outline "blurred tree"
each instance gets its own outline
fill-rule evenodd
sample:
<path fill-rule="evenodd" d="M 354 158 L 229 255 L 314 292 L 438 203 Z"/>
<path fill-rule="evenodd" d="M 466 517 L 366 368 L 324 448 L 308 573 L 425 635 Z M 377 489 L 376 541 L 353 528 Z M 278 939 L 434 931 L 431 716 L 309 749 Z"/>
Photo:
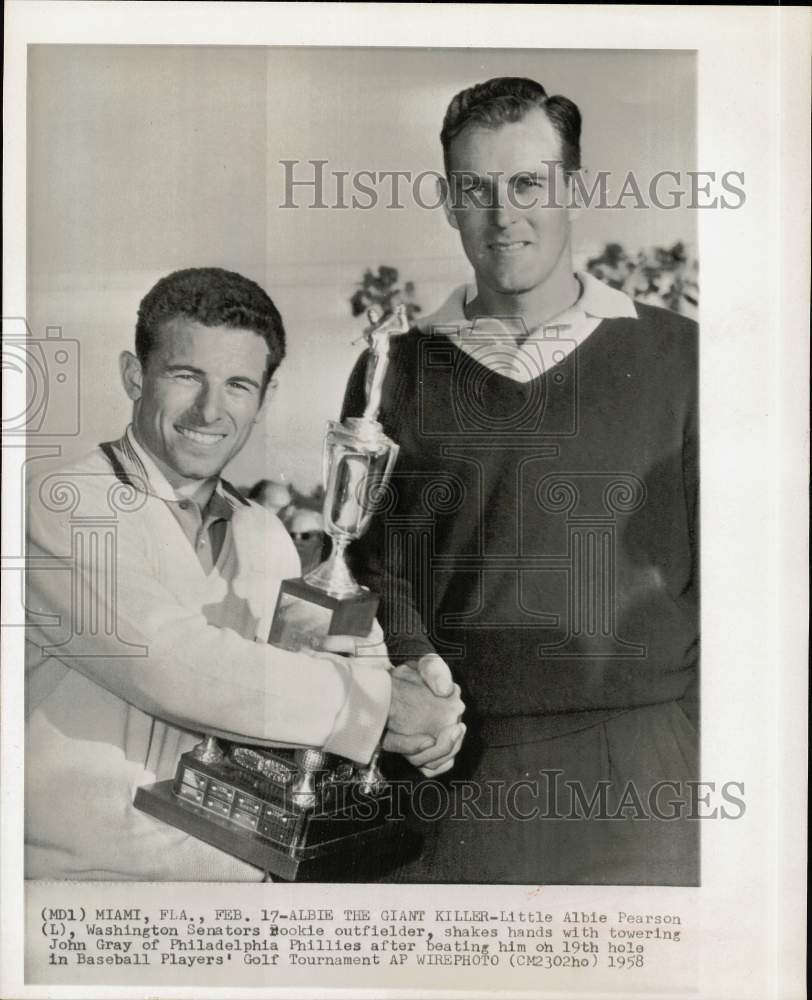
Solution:
<path fill-rule="evenodd" d="M 601 254 L 587 261 L 586 270 L 612 287 L 622 290 L 632 297 L 647 303 L 661 306 L 692 317 L 696 317 L 699 299 L 698 268 L 696 257 L 688 252 L 681 241 L 669 248 L 653 247 L 641 251 L 634 257 L 629 256 L 621 244 L 608 243 Z"/>
<path fill-rule="evenodd" d="M 350 299 L 351 310 L 354 317 L 365 314 L 368 309 L 374 306 L 380 309 L 385 315 L 394 311 L 395 307 L 401 304 L 405 305 L 408 321 L 413 324 L 417 315 L 421 310 L 414 297 L 415 288 L 413 282 L 406 281 L 401 289 L 399 285 L 399 273 L 396 268 L 380 265 L 375 274 L 368 268 L 364 273 L 362 280 Z"/>

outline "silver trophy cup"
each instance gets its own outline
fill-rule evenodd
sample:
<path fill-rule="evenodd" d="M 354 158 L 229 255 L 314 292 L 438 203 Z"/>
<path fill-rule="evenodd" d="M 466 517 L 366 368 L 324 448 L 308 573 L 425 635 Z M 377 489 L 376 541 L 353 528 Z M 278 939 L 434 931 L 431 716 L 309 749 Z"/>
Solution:
<path fill-rule="evenodd" d="M 382 387 L 388 364 L 389 340 L 393 333 L 408 330 L 404 307 L 382 322 L 373 324 L 366 334 L 370 349 L 366 381 L 366 407 L 362 416 L 329 422 L 324 444 L 323 467 L 325 494 L 323 513 L 326 532 L 332 542 L 329 557 L 303 578 L 283 580 L 268 642 L 294 650 L 306 645 L 318 645 L 326 635 L 367 636 L 371 630 L 379 601 L 378 597 L 354 579 L 346 560 L 346 547 L 365 533 L 373 515 L 376 499 L 389 480 L 399 448 L 384 432 L 379 420 Z"/>

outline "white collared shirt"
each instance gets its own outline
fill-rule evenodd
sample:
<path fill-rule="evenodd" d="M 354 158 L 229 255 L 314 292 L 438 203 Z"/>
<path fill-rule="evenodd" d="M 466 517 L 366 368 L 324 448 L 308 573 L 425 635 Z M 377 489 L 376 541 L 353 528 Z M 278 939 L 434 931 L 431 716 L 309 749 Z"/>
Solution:
<path fill-rule="evenodd" d="M 217 478 L 214 488 L 205 505 L 201 505 L 195 498 L 195 494 L 201 489 L 202 483 L 191 483 L 178 488 L 173 488 L 152 457 L 138 442 L 131 425 L 126 429 L 125 442 L 142 465 L 148 491 L 164 501 L 194 549 L 205 571 L 211 572 L 224 545 L 233 509 L 231 502 L 224 495 L 221 479 Z"/>
<path fill-rule="evenodd" d="M 469 285 L 458 287 L 440 309 L 420 322 L 419 326 L 424 332 L 444 335 L 479 363 L 502 375 L 521 383 L 529 382 L 560 362 L 586 339 L 604 319 L 637 316 L 634 304 L 629 296 L 608 286 L 588 273 L 580 272 L 576 275 L 583 291 L 574 305 L 529 332 L 523 317 L 497 316 L 478 317 L 472 321 L 465 317 L 465 307 L 477 292 Z"/>

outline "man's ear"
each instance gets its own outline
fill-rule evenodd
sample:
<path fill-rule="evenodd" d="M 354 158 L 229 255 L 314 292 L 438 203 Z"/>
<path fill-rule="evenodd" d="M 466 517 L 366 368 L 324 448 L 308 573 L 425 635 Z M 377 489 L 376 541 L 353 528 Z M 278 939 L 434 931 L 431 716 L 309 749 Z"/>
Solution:
<path fill-rule="evenodd" d="M 566 205 L 569 222 L 572 224 L 578 221 L 583 210 L 583 206 L 579 204 L 575 197 L 575 188 L 572 177 L 569 173 L 565 173 L 565 183 L 564 204 Z"/>
<path fill-rule="evenodd" d="M 143 373 L 142 365 L 136 356 L 129 351 L 123 351 L 120 356 L 119 363 L 121 378 L 126 394 L 133 402 L 137 402 L 141 397 L 142 393 Z"/>
<path fill-rule="evenodd" d="M 454 195 L 452 191 L 452 182 L 447 178 L 438 178 L 438 193 L 442 198 L 443 209 L 448 222 L 454 229 L 458 230 L 459 226 L 453 208 L 453 203 Z"/>
<path fill-rule="evenodd" d="M 278 384 L 277 379 L 272 377 L 265 388 L 259 407 L 253 421 L 256 425 L 265 417 L 271 399 L 275 394 Z"/>

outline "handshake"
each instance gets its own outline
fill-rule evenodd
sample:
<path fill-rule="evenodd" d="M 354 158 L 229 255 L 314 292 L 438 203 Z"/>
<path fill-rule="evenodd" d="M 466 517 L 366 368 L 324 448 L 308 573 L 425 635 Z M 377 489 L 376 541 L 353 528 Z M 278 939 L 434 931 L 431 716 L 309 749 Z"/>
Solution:
<path fill-rule="evenodd" d="M 453 682 L 449 667 L 439 656 L 431 654 L 390 669 L 392 689 L 388 718 L 382 742 L 383 750 L 401 754 L 427 777 L 437 776 L 452 768 L 466 731 L 466 726 L 460 721 L 465 707 L 461 699 L 459 686 Z M 344 636 L 328 636 L 321 641 L 319 653 L 372 657 L 380 657 L 386 667 L 390 667 L 381 629 L 376 621 L 368 638 L 360 640 Z"/>
<path fill-rule="evenodd" d="M 392 670 L 392 696 L 383 745 L 385 750 L 402 754 L 426 776 L 436 776 L 452 768 L 466 731 L 465 724 L 460 721 L 465 707 L 460 697 L 460 688 L 452 680 L 449 668 L 438 655 L 426 655 L 415 661 L 410 661 Z"/>

